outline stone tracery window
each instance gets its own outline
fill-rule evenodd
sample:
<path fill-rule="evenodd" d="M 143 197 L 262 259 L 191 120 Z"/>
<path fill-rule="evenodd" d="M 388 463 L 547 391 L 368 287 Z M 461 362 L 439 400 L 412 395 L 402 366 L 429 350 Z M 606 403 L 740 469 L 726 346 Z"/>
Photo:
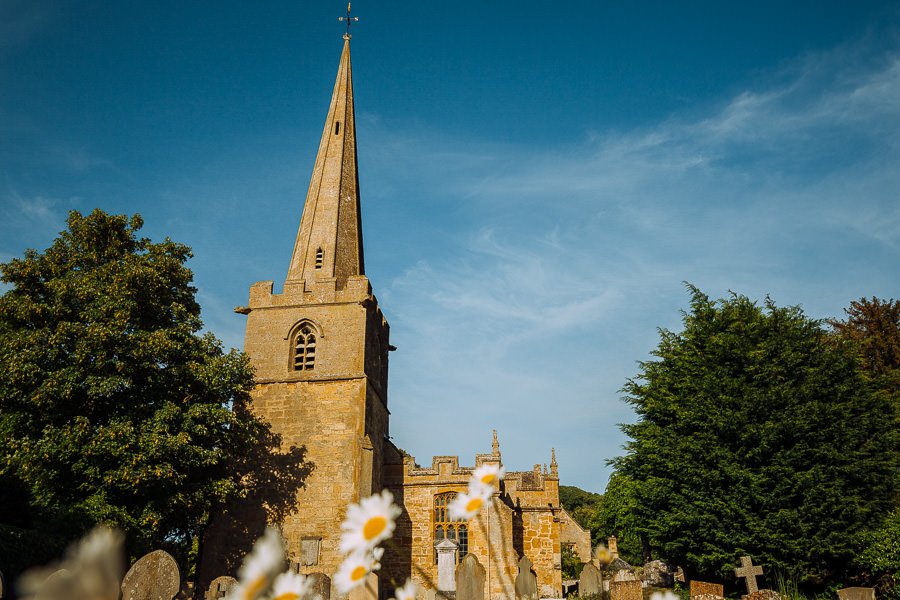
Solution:
<path fill-rule="evenodd" d="M 433 527 L 435 545 L 444 539 L 450 539 L 458 544 L 458 559 L 461 560 L 468 552 L 468 531 L 466 522 L 462 520 L 451 520 L 447 508 L 456 495 L 456 492 L 445 492 L 434 496 Z M 437 551 L 435 550 L 433 561 L 437 562 Z"/>
<path fill-rule="evenodd" d="M 316 335 L 314 330 L 310 324 L 304 324 L 297 332 L 294 343 L 294 353 L 293 368 L 298 371 L 303 370 L 311 370 L 315 367 Z"/>

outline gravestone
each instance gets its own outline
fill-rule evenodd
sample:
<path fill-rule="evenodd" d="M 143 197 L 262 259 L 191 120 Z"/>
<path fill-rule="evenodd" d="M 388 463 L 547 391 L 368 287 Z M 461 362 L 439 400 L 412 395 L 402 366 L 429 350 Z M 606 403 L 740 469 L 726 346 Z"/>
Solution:
<path fill-rule="evenodd" d="M 238 581 L 234 577 L 228 576 L 220 576 L 211 581 L 205 596 L 206 600 L 218 600 L 224 598 L 238 585 Z"/>
<path fill-rule="evenodd" d="M 647 586 L 652 587 L 671 587 L 673 583 L 672 573 L 667 563 L 661 560 L 654 560 L 645 564 L 643 568 L 642 580 L 645 581 Z"/>
<path fill-rule="evenodd" d="M 331 590 L 331 581 L 329 576 L 323 573 L 315 572 L 307 575 L 307 580 L 310 585 L 310 597 L 314 598 L 318 597 L 324 600 L 330 600 Z"/>
<path fill-rule="evenodd" d="M 527 557 L 523 556 L 518 563 L 518 573 L 515 582 L 515 591 L 517 600 L 538 600 L 537 579 L 535 574 L 532 569 L 533 564 Z"/>
<path fill-rule="evenodd" d="M 600 571 L 596 566 L 591 563 L 586 563 L 581 572 L 578 585 L 579 595 L 584 596 L 591 594 L 599 594 L 602 590 L 602 576 Z"/>
<path fill-rule="evenodd" d="M 697 598 L 701 596 L 711 596 L 719 598 L 724 598 L 724 586 L 721 584 L 692 580 L 690 583 L 690 595 L 691 599 Z"/>
<path fill-rule="evenodd" d="M 170 554 L 162 550 L 156 550 L 139 559 L 128 571 L 122 583 L 122 600 L 172 600 L 179 591 L 180 587 L 180 576 L 177 564 Z"/>
<path fill-rule="evenodd" d="M 741 559 L 741 568 L 734 568 L 736 577 L 746 579 L 746 583 L 748 594 L 748 596 L 758 591 L 756 577 L 762 575 L 763 571 L 762 567 L 753 565 L 751 557 L 747 556 L 743 556 Z"/>
<path fill-rule="evenodd" d="M 0 571 L 0 600 L 1 600 L 6 597 L 6 587 L 4 577 L 2 571 Z"/>
<path fill-rule="evenodd" d="M 435 545 L 438 555 L 438 576 L 437 587 L 438 591 L 449 592 L 455 591 L 456 587 L 455 571 L 456 565 L 456 553 L 458 546 L 455 542 L 449 539 L 444 539 Z"/>
<path fill-rule="evenodd" d="M 676 570 L 673 576 L 674 582 L 685 583 L 685 575 L 683 569 L 679 566 Z"/>
<path fill-rule="evenodd" d="M 844 588 L 837 590 L 839 600 L 875 600 L 875 592 L 874 588 L 866 587 L 851 587 L 847 588 Z"/>
<path fill-rule="evenodd" d="M 641 582 L 636 580 L 628 581 L 614 581 L 610 582 L 609 593 L 610 600 L 643 600 L 643 586 Z"/>
<path fill-rule="evenodd" d="M 456 570 L 456 600 L 484 600 L 485 568 L 481 566 L 477 558 L 472 554 L 467 554 L 462 560 Z"/>

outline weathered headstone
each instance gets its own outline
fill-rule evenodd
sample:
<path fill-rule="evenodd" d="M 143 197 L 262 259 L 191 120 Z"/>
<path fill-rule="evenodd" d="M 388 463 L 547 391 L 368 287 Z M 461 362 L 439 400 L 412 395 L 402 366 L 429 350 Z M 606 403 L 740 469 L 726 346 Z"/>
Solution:
<path fill-rule="evenodd" d="M 650 587 L 671 587 L 673 583 L 673 579 L 671 570 L 669 566 L 665 561 L 659 560 L 654 560 L 645 564 L 643 568 L 642 580 Z"/>
<path fill-rule="evenodd" d="M 2 599 L 6 597 L 6 587 L 4 577 L 2 571 L 0 571 L 0 599 Z"/>
<path fill-rule="evenodd" d="M 762 567 L 753 565 L 751 557 L 747 556 L 743 556 L 741 559 L 741 568 L 734 568 L 736 577 L 746 579 L 746 583 L 748 594 L 752 594 L 758 591 L 756 577 L 762 575 L 763 571 Z"/>
<path fill-rule="evenodd" d="M 614 581 L 610 582 L 609 595 L 610 600 L 643 600 L 643 586 L 641 582 L 636 580 L 630 581 Z"/>
<path fill-rule="evenodd" d="M 456 570 L 456 600 L 484 600 L 485 569 L 473 554 L 467 554 L 462 560 Z"/>
<path fill-rule="evenodd" d="M 172 556 L 162 550 L 156 550 L 139 559 L 128 571 L 122 583 L 122 600 L 172 600 L 179 591 L 180 587 L 180 576 L 177 564 Z"/>
<path fill-rule="evenodd" d="M 458 546 L 455 542 L 449 539 L 443 539 L 435 546 L 438 554 L 438 576 L 437 587 L 438 591 L 445 591 L 450 592 L 455 591 L 456 587 L 455 571 L 456 565 L 456 553 Z"/>
<path fill-rule="evenodd" d="M 690 597 L 693 599 L 702 596 L 711 596 L 720 598 L 724 598 L 724 588 L 723 584 L 705 582 L 692 580 L 690 583 Z"/>
<path fill-rule="evenodd" d="M 318 597 L 324 600 L 330 600 L 331 590 L 331 580 L 329 576 L 323 573 L 317 572 L 307 575 L 307 580 L 310 584 L 310 597 L 314 598 Z"/>
<path fill-rule="evenodd" d="M 686 582 L 685 575 L 683 569 L 679 566 L 676 570 L 673 576 L 674 581 L 682 583 Z"/>
<path fill-rule="evenodd" d="M 837 590 L 839 600 L 875 600 L 875 592 L 874 588 L 866 587 L 851 587 L 847 588 L 844 588 Z"/>
<path fill-rule="evenodd" d="M 586 563 L 581 572 L 578 585 L 579 595 L 584 596 L 591 594 L 599 594 L 602 590 L 602 576 L 600 571 L 596 566 L 591 563 Z"/>
<path fill-rule="evenodd" d="M 218 600 L 226 597 L 232 589 L 238 585 L 238 581 L 234 577 L 228 576 L 220 576 L 211 581 L 205 596 L 206 600 Z"/>
<path fill-rule="evenodd" d="M 515 582 L 515 591 L 517 600 L 538 600 L 537 579 L 535 574 L 532 568 L 533 564 L 527 557 L 523 556 L 518 563 L 518 573 Z"/>

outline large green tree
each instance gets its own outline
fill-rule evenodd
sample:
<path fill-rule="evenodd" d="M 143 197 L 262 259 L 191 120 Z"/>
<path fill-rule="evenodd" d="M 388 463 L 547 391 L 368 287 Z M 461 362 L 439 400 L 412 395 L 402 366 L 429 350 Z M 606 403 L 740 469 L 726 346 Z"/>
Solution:
<path fill-rule="evenodd" d="M 768 568 L 811 585 L 822 585 L 833 578 L 845 576 L 853 554 L 856 535 L 882 520 L 890 509 L 897 483 L 896 433 L 890 404 L 883 395 L 874 394 L 858 368 L 855 351 L 846 344 L 830 343 L 821 323 L 806 317 L 798 307 L 778 307 L 768 298 L 762 306 L 741 295 L 714 301 L 692 286 L 690 310 L 684 314 L 682 332 L 661 331 L 655 360 L 640 363 L 640 375 L 626 383 L 625 391 L 638 416 L 637 423 L 622 426 L 629 439 L 626 455 L 614 461 L 618 472 L 633 480 L 637 533 L 646 538 L 659 556 L 683 565 L 689 575 L 734 581 L 732 568 L 742 554 L 749 554 Z"/>
<path fill-rule="evenodd" d="M 249 495 L 261 498 L 271 512 L 284 513 L 309 470 L 302 448 L 280 449 L 280 440 L 248 410 L 252 372 L 245 354 L 223 351 L 213 334 L 203 334 L 191 271 L 185 266 L 191 249 L 168 239 L 156 244 L 136 234 L 143 224 L 140 217 L 115 216 L 96 210 L 88 216 L 72 211 L 67 227 L 44 253 L 28 250 L 23 258 L 0 265 L 8 289 L 0 299 L 0 441 L 0 528 L 0 555 L 9 563 L 35 561 L 34 539 L 63 543 L 98 521 L 123 528 L 135 553 L 161 546 L 188 557 L 213 510 L 229 501 Z"/>

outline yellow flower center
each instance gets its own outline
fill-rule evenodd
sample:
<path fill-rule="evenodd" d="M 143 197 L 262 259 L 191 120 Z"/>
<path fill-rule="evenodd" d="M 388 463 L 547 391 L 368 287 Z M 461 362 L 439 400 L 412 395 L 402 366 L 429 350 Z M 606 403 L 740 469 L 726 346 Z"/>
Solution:
<path fill-rule="evenodd" d="M 292 592 L 285 592 L 275 597 L 273 600 L 299 600 L 300 597 L 299 594 Z"/>
<path fill-rule="evenodd" d="M 387 525 L 387 519 L 382 516 L 375 516 L 368 520 L 363 527 L 363 536 L 366 541 L 371 541 L 383 532 Z"/>
<path fill-rule="evenodd" d="M 483 504 L 483 498 L 477 497 L 472 499 L 466 504 L 465 508 L 466 512 L 474 512 L 479 510 Z"/>
<path fill-rule="evenodd" d="M 246 586 L 244 594 L 244 600 L 254 600 L 260 593 L 267 583 L 267 576 L 261 576 Z"/>
<path fill-rule="evenodd" d="M 484 474 L 481 478 L 482 483 L 487 484 L 493 484 L 496 478 L 496 475 L 492 473 Z"/>
<path fill-rule="evenodd" d="M 350 575 L 351 580 L 355 582 L 360 580 L 367 575 L 367 569 L 362 566 L 358 566 L 353 569 Z"/>

